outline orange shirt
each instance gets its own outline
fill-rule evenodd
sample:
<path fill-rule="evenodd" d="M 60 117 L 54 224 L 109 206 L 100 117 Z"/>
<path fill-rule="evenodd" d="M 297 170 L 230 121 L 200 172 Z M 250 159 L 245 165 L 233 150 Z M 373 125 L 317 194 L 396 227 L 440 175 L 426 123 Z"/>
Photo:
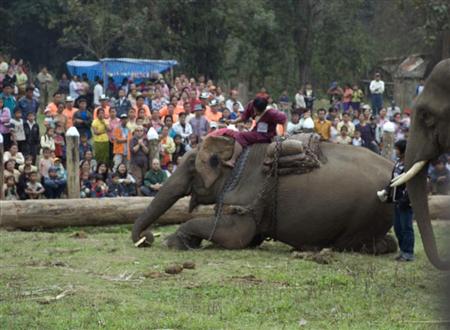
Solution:
<path fill-rule="evenodd" d="M 174 122 L 177 122 L 179 113 L 184 112 L 184 107 L 182 106 L 177 105 L 174 109 L 174 112 L 172 116 L 174 120 Z M 168 115 L 169 114 L 167 105 L 163 107 L 159 110 L 159 111 L 161 118 L 162 118 Z"/>
<path fill-rule="evenodd" d="M 73 106 L 71 110 L 70 110 L 66 108 L 63 110 L 63 114 L 67 119 L 66 127 L 69 128 L 73 126 L 73 115 L 79 110 Z"/>
<path fill-rule="evenodd" d="M 50 112 L 52 116 L 55 116 L 57 114 L 58 106 L 53 102 L 52 102 L 47 105 L 48 110 L 49 108 L 50 110 Z"/>
<path fill-rule="evenodd" d="M 327 120 L 321 121 L 318 119 L 317 118 L 314 122 L 315 126 L 315 132 L 322 136 L 322 140 L 328 141 L 330 138 L 330 130 L 332 125 L 330 121 Z"/>
<path fill-rule="evenodd" d="M 113 149 L 113 153 L 116 154 L 124 154 L 125 147 L 125 143 L 118 143 L 114 142 Z M 123 139 L 121 126 L 119 126 L 114 129 L 113 135 L 115 141 L 117 139 L 121 140 Z M 131 130 L 128 130 L 127 142 L 126 144 L 128 148 L 127 157 L 127 159 L 130 159 L 130 153 L 129 146 L 132 136 Z"/>
<path fill-rule="evenodd" d="M 222 117 L 222 113 L 220 112 L 213 113 L 209 107 L 205 110 L 205 116 L 209 122 L 219 122 L 219 121 Z"/>
<path fill-rule="evenodd" d="M 105 119 L 109 119 L 109 116 L 110 106 L 107 106 L 103 108 L 105 113 L 104 117 Z M 103 107 L 100 106 L 96 108 L 95 108 L 93 116 L 94 121 L 96 119 L 97 119 L 98 110 Z"/>
<path fill-rule="evenodd" d="M 145 111 L 145 117 L 148 118 L 152 115 L 151 114 L 149 107 L 145 104 L 144 104 L 139 108 L 143 108 Z M 138 116 L 138 110 L 139 110 L 137 106 L 138 105 L 136 105 L 132 107 L 136 112 L 136 116 Z"/>

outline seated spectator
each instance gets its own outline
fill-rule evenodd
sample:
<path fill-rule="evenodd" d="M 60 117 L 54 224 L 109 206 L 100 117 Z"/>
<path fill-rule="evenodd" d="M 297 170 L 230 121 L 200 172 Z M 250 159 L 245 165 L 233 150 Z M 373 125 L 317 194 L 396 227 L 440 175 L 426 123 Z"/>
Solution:
<path fill-rule="evenodd" d="M 182 140 L 182 142 L 187 143 L 189 139 L 189 137 L 192 133 L 192 126 L 187 122 L 186 121 L 186 114 L 182 111 L 179 115 L 179 121 L 172 126 L 172 129 L 175 134 L 181 136 Z"/>
<path fill-rule="evenodd" d="M 222 116 L 219 121 L 219 125 L 221 128 L 225 128 L 227 127 L 229 122 L 237 118 L 234 116 L 236 118 L 233 118 L 231 111 L 227 108 L 226 107 L 223 109 Z"/>
<path fill-rule="evenodd" d="M 29 181 L 30 175 L 32 172 L 36 172 L 37 174 L 37 171 L 32 171 L 31 168 L 29 168 L 25 167 L 23 173 L 19 176 L 19 180 L 17 182 L 17 190 L 20 200 L 26 200 L 27 198 L 25 191 L 27 184 Z"/>
<path fill-rule="evenodd" d="M 145 196 L 155 196 L 160 189 L 167 178 L 167 174 L 161 169 L 160 163 L 158 159 L 153 159 L 151 169 L 146 173 L 143 186 L 140 187 L 141 193 Z"/>
<path fill-rule="evenodd" d="M 329 141 L 330 139 L 330 134 L 331 122 L 325 119 L 326 111 L 324 108 L 318 110 L 318 118 L 314 121 L 315 125 L 315 131 L 321 136 L 321 140 L 324 141 Z"/>
<path fill-rule="evenodd" d="M 185 146 L 186 152 L 187 152 L 196 148 L 197 148 L 198 142 L 199 144 L 199 139 L 197 135 L 193 134 L 192 133 L 189 137 L 189 141 L 187 145 Z"/>
<path fill-rule="evenodd" d="M 172 155 L 172 164 L 178 164 L 178 158 L 180 158 L 186 153 L 186 149 L 185 144 L 184 144 L 180 135 L 175 135 L 174 139 L 175 149 L 174 153 Z"/>
<path fill-rule="evenodd" d="M 30 171 L 28 172 L 37 172 L 37 167 L 33 165 L 33 156 L 31 155 L 29 155 L 25 157 L 25 160 L 24 164 L 20 165 L 19 168 L 19 172 L 22 173 L 27 169 Z"/>
<path fill-rule="evenodd" d="M 98 162 L 97 167 L 95 173 L 97 175 L 101 175 L 104 182 L 108 183 L 110 179 L 109 168 L 107 164 L 102 162 Z"/>
<path fill-rule="evenodd" d="M 361 133 L 359 130 L 355 130 L 353 139 L 352 140 L 352 145 L 355 146 L 362 146 L 364 145 L 364 141 L 362 140 Z"/>
<path fill-rule="evenodd" d="M 218 111 L 219 102 L 215 99 L 214 99 L 209 103 L 210 107 L 205 112 L 205 116 L 210 123 L 213 122 L 219 122 L 222 117 L 222 113 Z"/>
<path fill-rule="evenodd" d="M 55 167 L 58 179 L 63 180 L 67 180 L 67 173 L 62 163 L 60 158 L 57 157 L 53 159 L 53 163 L 54 163 L 53 167 Z"/>
<path fill-rule="evenodd" d="M 89 163 L 90 171 L 91 173 L 95 171 L 97 167 L 97 163 L 96 159 L 93 158 L 93 152 L 88 150 L 88 151 L 85 152 L 83 159 L 84 161 L 88 161 Z"/>
<path fill-rule="evenodd" d="M 123 183 L 120 183 L 120 179 L 118 174 L 116 173 L 112 173 L 110 182 L 108 185 L 108 192 L 107 197 L 127 197 L 128 195 L 126 188 L 124 187 Z"/>
<path fill-rule="evenodd" d="M 130 173 L 129 175 L 126 165 L 123 163 L 118 166 L 116 174 L 117 173 L 119 177 L 119 182 L 124 185 L 126 192 L 129 196 L 136 196 L 136 182 L 134 178 Z"/>
<path fill-rule="evenodd" d="M 192 128 L 193 134 L 197 135 L 200 139 L 206 135 L 208 133 L 209 129 L 209 123 L 205 116 L 204 117 L 203 112 L 205 108 L 202 104 L 199 103 L 194 105 L 194 112 L 195 116 L 189 122 Z"/>
<path fill-rule="evenodd" d="M 95 181 L 95 175 L 84 172 L 85 173 L 81 173 L 80 178 L 80 198 L 90 198 L 92 195 L 92 181 Z"/>
<path fill-rule="evenodd" d="M 92 187 L 92 197 L 98 198 L 107 197 L 108 191 L 108 187 L 104 181 L 102 175 L 95 175 L 95 181 Z"/>
<path fill-rule="evenodd" d="M 48 148 L 52 154 L 55 150 L 54 130 L 55 129 L 51 127 L 47 127 L 46 132 L 41 138 L 40 142 L 41 150 L 41 156 L 44 149 Z"/>
<path fill-rule="evenodd" d="M 342 127 L 345 126 L 347 127 L 348 135 L 351 139 L 353 137 L 355 129 L 355 125 L 352 122 L 349 113 L 345 112 L 342 115 L 342 121 L 340 121 L 337 125 L 336 129 L 340 132 Z"/>
<path fill-rule="evenodd" d="M 18 200 L 19 196 L 17 191 L 16 182 L 14 178 L 14 176 L 6 176 L 4 180 L 5 181 L 3 189 L 3 195 L 5 200 Z"/>
<path fill-rule="evenodd" d="M 38 173 L 34 172 L 30 172 L 29 179 L 26 185 L 25 192 L 27 200 L 28 199 L 40 199 L 40 198 L 45 191 L 44 187 L 42 185 L 39 181 Z"/>
<path fill-rule="evenodd" d="M 164 126 L 167 126 L 168 128 L 168 135 L 173 139 L 176 134 L 176 133 L 173 128 L 173 117 L 171 115 L 167 115 L 164 119 Z M 162 130 L 163 129 L 161 129 L 160 134 Z"/>
<path fill-rule="evenodd" d="M 14 144 L 11 145 L 10 150 L 5 152 L 3 155 L 3 162 L 5 162 L 11 159 L 12 160 L 14 160 L 17 167 L 18 166 L 23 165 L 25 161 L 23 154 L 20 151 L 19 153 L 18 145 L 14 143 Z"/>
<path fill-rule="evenodd" d="M 172 156 L 175 150 L 175 145 L 173 140 L 169 135 L 169 127 L 165 126 L 161 129 L 160 144 L 161 165 L 164 167 L 171 161 L 172 161 Z"/>
<path fill-rule="evenodd" d="M 315 128 L 315 126 L 314 122 L 312 118 L 311 111 L 310 109 L 305 109 L 307 110 L 304 110 L 302 117 L 300 121 L 302 132 L 303 133 L 313 133 Z"/>
<path fill-rule="evenodd" d="M 15 182 L 18 182 L 20 174 L 20 172 L 15 168 L 16 164 L 14 159 L 8 159 L 4 164 L 4 171 L 3 173 L 4 177 L 11 176 L 13 176 L 15 180 Z"/>
<path fill-rule="evenodd" d="M 287 133 L 291 135 L 300 133 L 302 129 L 302 124 L 300 121 L 300 112 L 303 110 L 301 109 L 297 109 L 291 112 L 291 120 L 288 122 L 287 127 Z"/>
<path fill-rule="evenodd" d="M 93 150 L 92 145 L 88 142 L 88 138 L 86 134 L 81 134 L 80 136 L 79 155 L 80 161 L 84 159 L 84 156 L 87 151 L 89 151 L 93 152 Z"/>
<path fill-rule="evenodd" d="M 44 193 L 47 199 L 59 199 L 64 191 L 66 187 L 66 180 L 64 179 L 59 178 L 58 175 L 56 167 L 53 166 L 49 168 L 48 172 L 48 176 L 44 177 L 44 181 L 43 185 L 45 190 Z"/>
<path fill-rule="evenodd" d="M 332 124 L 330 128 L 330 140 L 328 141 L 335 143 L 337 138 L 340 134 L 336 127 L 339 122 L 339 118 L 336 117 L 332 122 Z"/>
<path fill-rule="evenodd" d="M 352 143 L 352 140 L 350 136 L 348 136 L 348 130 L 347 126 L 342 126 L 340 131 L 340 135 L 338 137 L 337 135 L 336 142 L 338 144 L 347 144 L 347 145 Z"/>
<path fill-rule="evenodd" d="M 446 160 L 444 157 L 440 157 L 436 162 L 433 169 L 430 174 L 430 178 L 432 190 L 432 195 L 446 195 L 449 193 L 450 183 L 450 171 L 446 167 Z"/>
<path fill-rule="evenodd" d="M 87 160 L 82 160 L 80 163 L 80 177 L 84 175 L 88 175 L 88 176 L 92 173 L 91 168 L 90 162 Z"/>
<path fill-rule="evenodd" d="M 130 172 L 133 176 L 135 178 L 137 187 L 142 186 L 142 181 L 148 169 L 148 163 L 149 143 L 144 133 L 144 126 L 137 126 L 135 130 L 132 138 L 130 141 Z"/>
<path fill-rule="evenodd" d="M 167 169 L 163 171 L 166 173 L 167 178 L 168 178 L 173 174 L 176 169 L 176 164 L 175 166 L 173 162 L 169 162 L 167 166 Z"/>

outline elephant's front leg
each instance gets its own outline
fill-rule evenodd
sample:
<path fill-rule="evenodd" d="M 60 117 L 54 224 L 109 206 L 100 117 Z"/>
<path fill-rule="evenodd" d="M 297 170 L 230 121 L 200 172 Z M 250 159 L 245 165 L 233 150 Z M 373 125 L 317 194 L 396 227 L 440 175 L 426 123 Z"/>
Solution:
<path fill-rule="evenodd" d="M 198 248 L 203 239 L 209 240 L 212 237 L 211 241 L 227 249 L 240 249 L 249 246 L 256 233 L 256 226 L 254 221 L 251 216 L 234 214 L 230 215 L 224 215 L 217 224 L 214 230 L 214 218 L 201 218 L 193 219 L 181 225 L 177 231 L 168 237 L 167 241 L 167 245 L 172 248 L 181 249 Z"/>

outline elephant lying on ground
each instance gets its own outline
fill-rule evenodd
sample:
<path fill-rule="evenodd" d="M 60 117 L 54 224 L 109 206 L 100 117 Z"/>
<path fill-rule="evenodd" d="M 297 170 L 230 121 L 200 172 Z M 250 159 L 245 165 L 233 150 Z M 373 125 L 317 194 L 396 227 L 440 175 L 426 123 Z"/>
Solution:
<path fill-rule="evenodd" d="M 252 204 L 255 212 L 239 212 L 223 215 L 216 227 L 214 217 L 193 219 L 181 225 L 176 232 L 167 239 L 168 246 L 180 249 L 195 248 L 200 246 L 202 240 L 207 239 L 227 249 L 239 249 L 260 244 L 267 237 L 274 238 L 297 249 L 318 249 L 329 247 L 339 250 L 351 250 L 377 254 L 393 252 L 397 249 L 396 241 L 386 234 L 392 225 L 393 219 L 393 205 L 381 203 L 376 196 L 376 191 L 384 187 L 389 182 L 393 164 L 365 148 L 326 143 L 321 143 L 321 151 L 328 161 L 310 173 L 295 175 L 280 176 L 278 180 L 278 194 L 276 198 L 276 224 L 272 220 L 271 196 L 258 200 L 258 196 L 265 182 L 265 175 L 262 170 L 267 144 L 256 144 L 251 146 L 246 163 L 237 186 L 224 196 L 224 204 L 245 208 Z M 216 152 L 211 153 L 201 149 L 191 151 L 184 156 L 182 163 L 167 181 L 146 210 L 135 222 L 132 232 L 132 239 L 135 243 L 142 240 L 143 235 L 152 240 L 152 235 L 148 228 L 181 197 L 191 195 L 190 210 L 201 204 L 214 204 L 232 170 L 221 164 L 232 155 L 233 141 L 223 137 L 214 137 L 211 144 L 216 146 Z"/>

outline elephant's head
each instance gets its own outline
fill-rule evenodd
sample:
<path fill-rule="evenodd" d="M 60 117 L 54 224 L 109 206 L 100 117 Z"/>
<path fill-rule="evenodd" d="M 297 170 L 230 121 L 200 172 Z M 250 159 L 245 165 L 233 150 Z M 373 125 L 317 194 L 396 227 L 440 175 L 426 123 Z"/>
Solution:
<path fill-rule="evenodd" d="M 222 165 L 223 161 L 228 159 L 232 156 L 234 141 L 224 137 L 212 137 L 207 137 L 198 150 L 191 151 L 186 154 L 175 172 L 164 184 L 144 213 L 139 216 L 133 227 L 132 234 L 132 238 L 134 242 L 139 241 L 144 231 L 172 206 L 178 199 L 191 194 L 191 199 L 189 208 L 191 212 L 198 204 L 211 204 L 215 203 L 217 195 L 224 183 L 226 174 L 230 174 L 230 170 L 226 168 Z"/>
<path fill-rule="evenodd" d="M 433 265 L 440 269 L 446 270 L 450 269 L 450 262 L 444 262 L 439 256 L 429 214 L 426 185 L 427 175 L 427 166 L 430 161 L 435 159 L 440 155 L 450 151 L 450 60 L 444 60 L 435 67 L 427 80 L 423 91 L 416 100 L 414 107 L 405 158 L 407 173 L 393 185 L 398 185 L 406 182 L 408 191 L 420 232 L 426 254 Z"/>

